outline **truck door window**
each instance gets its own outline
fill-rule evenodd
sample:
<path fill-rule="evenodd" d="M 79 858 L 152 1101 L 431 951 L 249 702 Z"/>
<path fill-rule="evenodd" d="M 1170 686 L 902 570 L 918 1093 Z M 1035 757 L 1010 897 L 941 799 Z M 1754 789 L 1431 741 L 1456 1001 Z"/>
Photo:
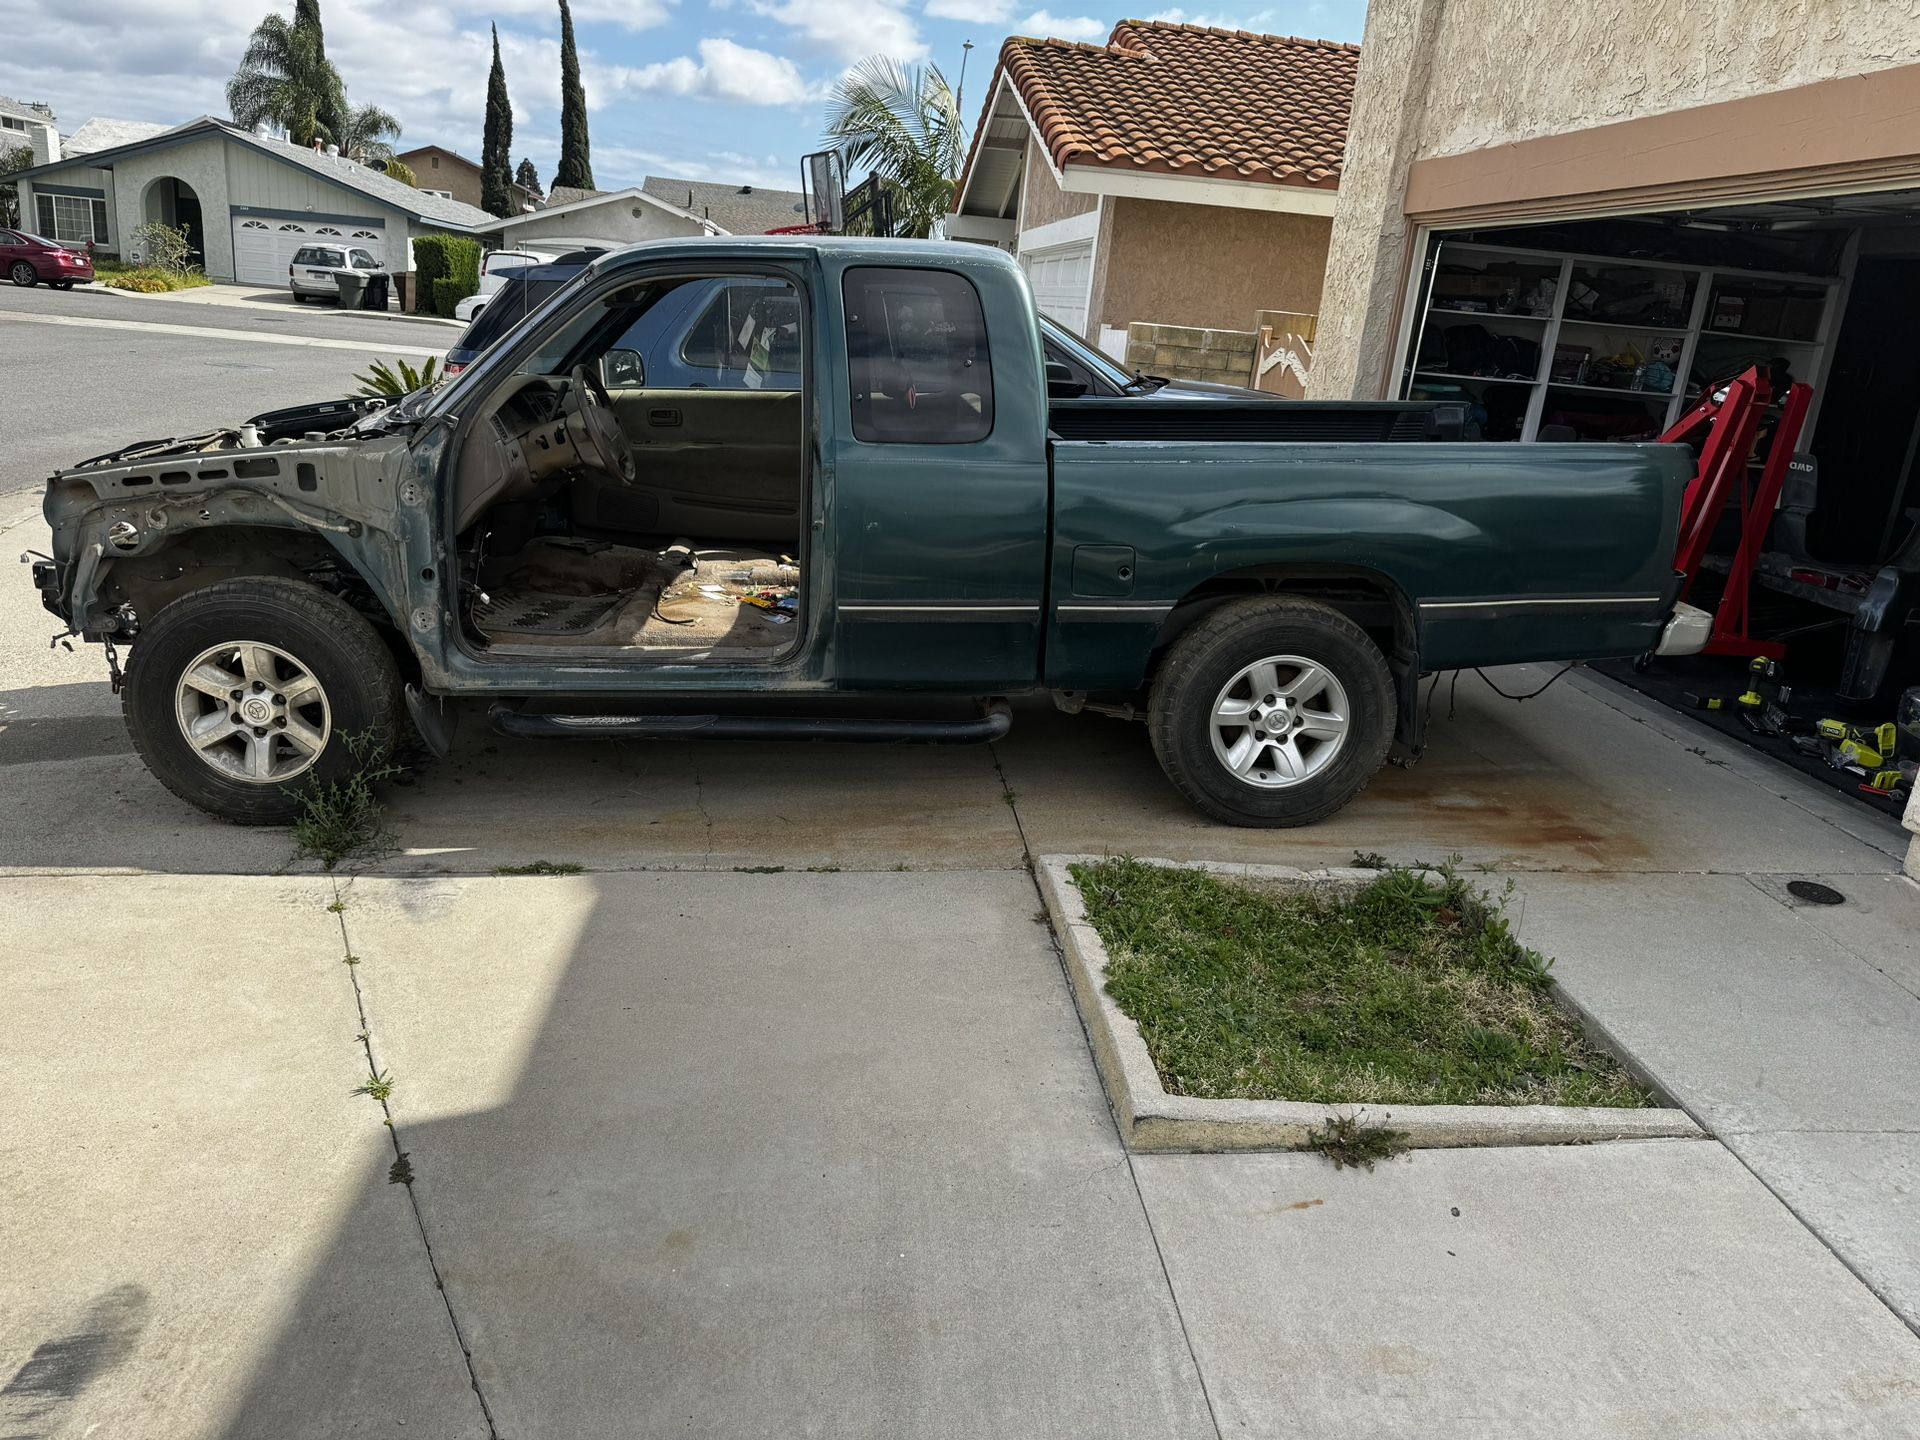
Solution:
<path fill-rule="evenodd" d="M 944 271 L 885 267 L 849 268 L 843 281 L 854 436 L 871 443 L 960 444 L 984 440 L 993 430 L 992 378 L 982 306 L 973 285 L 959 274 Z"/>
<path fill-rule="evenodd" d="M 769 279 L 744 279 L 720 286 L 689 327 L 680 347 L 680 358 L 690 367 L 703 372 L 701 382 L 714 388 L 791 391 L 800 388 L 800 305 L 797 293 L 786 282 Z"/>

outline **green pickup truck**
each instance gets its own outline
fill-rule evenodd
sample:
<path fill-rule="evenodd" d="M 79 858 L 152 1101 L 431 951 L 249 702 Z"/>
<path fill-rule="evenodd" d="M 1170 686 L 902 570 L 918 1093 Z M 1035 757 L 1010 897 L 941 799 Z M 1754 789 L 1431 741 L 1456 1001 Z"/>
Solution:
<path fill-rule="evenodd" d="M 1009 695 L 1049 691 L 1058 705 L 1144 719 L 1167 776 L 1194 805 L 1228 824 L 1293 826 L 1329 815 L 1358 793 L 1393 748 L 1420 751 L 1419 677 L 1448 668 L 1697 649 L 1697 614 L 1678 606 L 1671 560 L 1690 455 L 1679 447 L 1483 444 L 1460 439 L 1461 413 L 1444 405 L 1092 396 L 1048 370 L 1026 280 L 1004 253 L 962 244 L 782 238 L 655 242 L 604 255 L 456 378 L 397 400 L 346 400 L 264 415 L 235 428 L 137 444 L 56 473 L 44 501 L 54 552 L 34 565 L 34 583 L 70 632 L 103 644 L 138 753 L 177 795 L 235 822 L 285 822 L 304 784 L 339 777 L 411 728 L 444 751 L 452 697 L 487 698 L 493 725 L 506 734 L 984 742 L 1007 732 Z"/>

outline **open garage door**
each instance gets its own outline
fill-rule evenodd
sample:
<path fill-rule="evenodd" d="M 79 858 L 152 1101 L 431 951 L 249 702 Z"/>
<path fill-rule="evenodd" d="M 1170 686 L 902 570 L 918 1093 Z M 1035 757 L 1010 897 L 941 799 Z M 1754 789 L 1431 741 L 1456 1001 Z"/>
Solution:
<path fill-rule="evenodd" d="M 383 268 L 389 264 L 381 231 L 347 222 L 338 223 L 286 221 L 239 216 L 232 221 L 236 279 L 242 283 L 274 286 L 286 284 L 292 256 L 306 245 L 328 244 L 366 249 Z"/>
<path fill-rule="evenodd" d="M 1037 309 L 1077 334 L 1086 335 L 1092 270 L 1093 241 L 1087 240 L 1022 253 L 1019 258 L 1033 291 Z"/>

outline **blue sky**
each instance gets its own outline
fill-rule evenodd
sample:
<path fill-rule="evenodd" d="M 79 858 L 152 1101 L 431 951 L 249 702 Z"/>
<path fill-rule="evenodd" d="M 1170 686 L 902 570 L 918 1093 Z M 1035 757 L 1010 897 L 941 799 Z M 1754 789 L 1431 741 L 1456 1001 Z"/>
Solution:
<path fill-rule="evenodd" d="M 595 179 L 603 189 L 635 184 L 647 173 L 797 188 L 799 156 L 818 146 L 827 91 L 848 66 L 873 53 L 938 64 L 957 81 L 964 41 L 976 45 L 967 68 L 965 107 L 974 118 L 1003 38 L 1014 33 L 1103 41 L 1115 21 L 1130 15 L 1359 42 L 1366 0 L 1280 0 L 1236 10 L 1096 9 L 1061 0 L 1040 8 L 1023 0 L 571 0 L 588 93 Z M 356 102 L 377 101 L 406 125 L 402 145 L 439 143 L 478 157 L 489 49 L 488 25 L 498 24 L 515 113 L 514 157 L 529 156 L 548 182 L 558 154 L 558 0 L 495 0 L 478 6 L 433 0 L 321 0 L 329 51 Z M 273 6 L 254 0 L 0 0 L 0 93 L 53 104 L 66 131 L 95 115 L 172 123 L 224 109 L 224 88 L 254 23 L 271 8 L 290 14 L 292 0 Z"/>

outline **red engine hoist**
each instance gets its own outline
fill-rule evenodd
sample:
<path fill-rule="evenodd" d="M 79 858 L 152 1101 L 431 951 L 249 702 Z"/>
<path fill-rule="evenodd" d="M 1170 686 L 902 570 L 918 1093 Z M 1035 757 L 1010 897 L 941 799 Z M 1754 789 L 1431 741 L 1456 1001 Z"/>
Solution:
<path fill-rule="evenodd" d="M 1757 485 L 1748 483 L 1748 464 L 1764 412 L 1772 398 L 1769 377 L 1754 366 L 1733 379 L 1715 384 L 1659 439 L 1661 443 L 1691 443 L 1705 430 L 1697 473 L 1685 492 L 1674 568 L 1685 577 L 1680 599 L 1690 593 L 1728 500 L 1738 495 L 1740 508 L 1739 538 L 1704 653 L 1782 659 L 1786 648 L 1778 642 L 1753 638 L 1748 632 L 1751 580 L 1813 396 L 1813 387 L 1801 381 L 1789 385 Z"/>

